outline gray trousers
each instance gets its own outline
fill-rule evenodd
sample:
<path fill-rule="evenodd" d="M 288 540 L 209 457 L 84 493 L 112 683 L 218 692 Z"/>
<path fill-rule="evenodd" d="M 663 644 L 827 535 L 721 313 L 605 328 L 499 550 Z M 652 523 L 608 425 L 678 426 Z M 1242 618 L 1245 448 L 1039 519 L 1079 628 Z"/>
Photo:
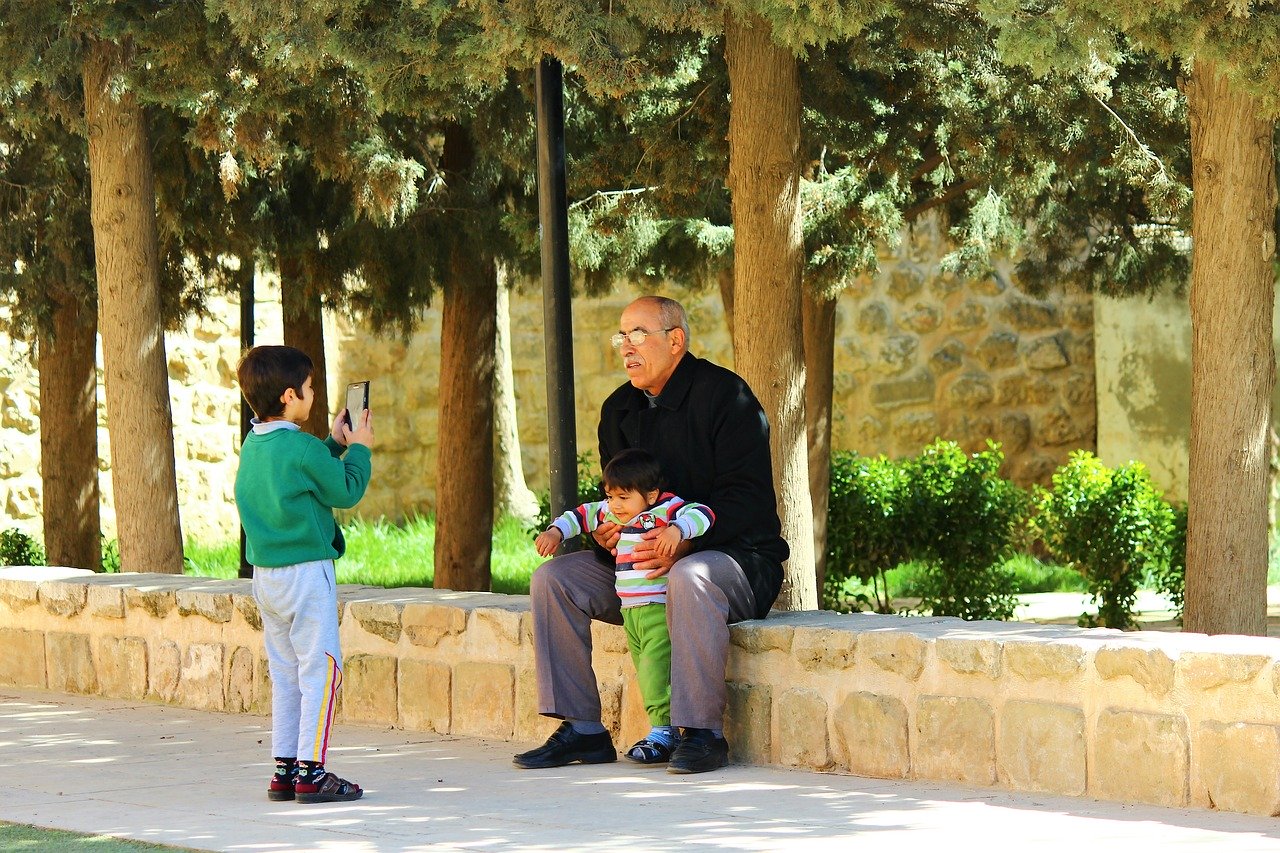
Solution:
<path fill-rule="evenodd" d="M 255 567 L 252 584 L 261 618 L 272 688 L 272 756 L 324 763 L 342 672 L 334 561 L 325 560 L 274 568 Z"/>
<path fill-rule="evenodd" d="M 722 728 L 727 698 L 725 675 L 729 644 L 729 624 L 754 616 L 754 596 L 738 562 L 719 551 L 696 552 L 676 562 L 668 575 L 667 614 L 672 646 L 671 679 L 671 723 L 677 727 Z M 540 714 L 552 717 L 590 721 L 601 720 L 601 707 L 597 681 L 591 665 L 592 646 L 590 624 L 593 619 L 621 625 L 620 601 L 615 590 L 614 567 L 600 562 L 590 550 L 554 558 L 538 568 L 531 578 L 531 601 Z"/>

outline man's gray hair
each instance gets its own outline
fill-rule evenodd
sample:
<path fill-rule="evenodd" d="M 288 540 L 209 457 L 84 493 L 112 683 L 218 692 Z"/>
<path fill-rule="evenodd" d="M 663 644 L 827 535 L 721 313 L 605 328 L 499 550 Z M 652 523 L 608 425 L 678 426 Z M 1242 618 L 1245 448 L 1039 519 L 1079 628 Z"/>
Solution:
<path fill-rule="evenodd" d="M 670 329 L 678 328 L 683 331 L 687 350 L 690 337 L 690 333 L 687 315 L 682 305 L 677 301 L 667 297 L 655 296 L 651 297 L 658 307 L 662 327 Z"/>

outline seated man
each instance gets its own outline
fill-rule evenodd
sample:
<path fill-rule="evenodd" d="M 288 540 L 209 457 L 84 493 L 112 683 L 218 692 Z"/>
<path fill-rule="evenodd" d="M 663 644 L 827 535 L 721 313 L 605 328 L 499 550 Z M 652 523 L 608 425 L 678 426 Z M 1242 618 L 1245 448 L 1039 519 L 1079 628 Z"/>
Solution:
<path fill-rule="evenodd" d="M 667 615 L 671 638 L 671 722 L 683 731 L 669 762 L 669 773 L 699 773 L 725 766 L 729 748 L 722 731 L 727 692 L 725 681 L 730 622 L 764 617 L 778 595 L 789 548 L 781 536 L 773 484 L 767 420 L 752 391 L 738 375 L 688 353 L 689 327 L 679 302 L 662 297 L 642 297 L 625 308 L 614 342 L 629 380 L 603 403 L 599 432 L 601 465 L 626 448 L 644 448 L 660 461 L 668 491 L 714 508 L 717 521 L 706 535 L 682 541 L 671 556 L 660 556 L 651 538 L 636 544 L 632 568 L 668 576 Z M 600 698 L 591 662 L 591 619 L 621 624 L 620 601 L 615 589 L 613 549 L 621 533 L 617 525 L 604 524 L 593 533 L 598 548 L 549 560 L 532 575 L 531 594 L 540 713 L 564 721 L 542 747 L 515 756 L 515 766 L 528 769 L 616 761 L 617 754 L 601 720 Z"/>

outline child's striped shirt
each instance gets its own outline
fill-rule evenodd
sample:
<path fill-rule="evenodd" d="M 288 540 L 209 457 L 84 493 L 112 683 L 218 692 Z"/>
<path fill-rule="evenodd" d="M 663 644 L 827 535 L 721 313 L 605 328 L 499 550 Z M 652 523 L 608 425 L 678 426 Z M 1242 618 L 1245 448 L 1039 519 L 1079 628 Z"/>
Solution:
<path fill-rule="evenodd" d="M 611 514 L 606 501 L 589 502 L 563 514 L 552 523 L 565 538 L 591 532 L 606 521 L 622 525 L 621 537 L 617 543 L 616 572 L 617 592 L 624 608 L 654 603 L 666 604 L 667 577 L 645 578 L 646 572 L 631 569 L 632 553 L 646 531 L 674 524 L 680 529 L 684 540 L 704 535 L 714 523 L 715 517 L 710 507 L 694 502 L 686 502 L 672 493 L 662 493 L 652 507 L 624 523 Z"/>

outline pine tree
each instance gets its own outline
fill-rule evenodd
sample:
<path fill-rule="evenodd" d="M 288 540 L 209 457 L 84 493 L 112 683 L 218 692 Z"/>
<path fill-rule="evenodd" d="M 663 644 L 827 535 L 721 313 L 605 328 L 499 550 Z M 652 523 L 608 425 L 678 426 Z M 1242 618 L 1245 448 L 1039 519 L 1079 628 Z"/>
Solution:
<path fill-rule="evenodd" d="M 14 337 L 36 340 L 41 416 L 40 428 L 44 543 L 48 564 L 98 569 L 101 561 L 97 431 L 96 314 L 85 141 L 53 119 L 38 120 L 32 106 L 10 88 L 0 113 L 0 212 L 7 225 L 0 233 L 0 289 L 10 305 Z"/>
<path fill-rule="evenodd" d="M 0 53 L 4 85 L 20 93 L 33 93 L 28 103 L 48 117 L 60 117 L 87 139 L 99 324 L 102 333 L 109 428 L 112 434 L 113 479 L 122 560 L 129 569 L 181 572 L 182 555 L 163 336 L 161 253 L 155 222 L 155 203 L 149 127 L 132 72 L 140 68 L 138 38 L 155 19 L 129 4 L 30 4 L 5 2 L 0 10 Z"/>
<path fill-rule="evenodd" d="M 1039 5 L 1033 13 L 1014 1 L 986 3 L 983 10 L 1002 30 L 1002 42 L 1010 58 L 1037 68 L 1119 64 L 1134 45 L 1155 53 L 1179 69 L 1190 122 L 1190 182 L 1195 195 L 1189 232 L 1194 249 L 1190 279 L 1192 331 L 1192 397 L 1186 576 L 1185 628 L 1208 633 L 1264 634 L 1271 398 L 1275 383 L 1272 319 L 1277 206 L 1274 144 L 1280 70 L 1277 54 L 1280 14 L 1267 5 L 1222 6 L 1163 2 L 1110 5 L 1069 0 Z"/>

